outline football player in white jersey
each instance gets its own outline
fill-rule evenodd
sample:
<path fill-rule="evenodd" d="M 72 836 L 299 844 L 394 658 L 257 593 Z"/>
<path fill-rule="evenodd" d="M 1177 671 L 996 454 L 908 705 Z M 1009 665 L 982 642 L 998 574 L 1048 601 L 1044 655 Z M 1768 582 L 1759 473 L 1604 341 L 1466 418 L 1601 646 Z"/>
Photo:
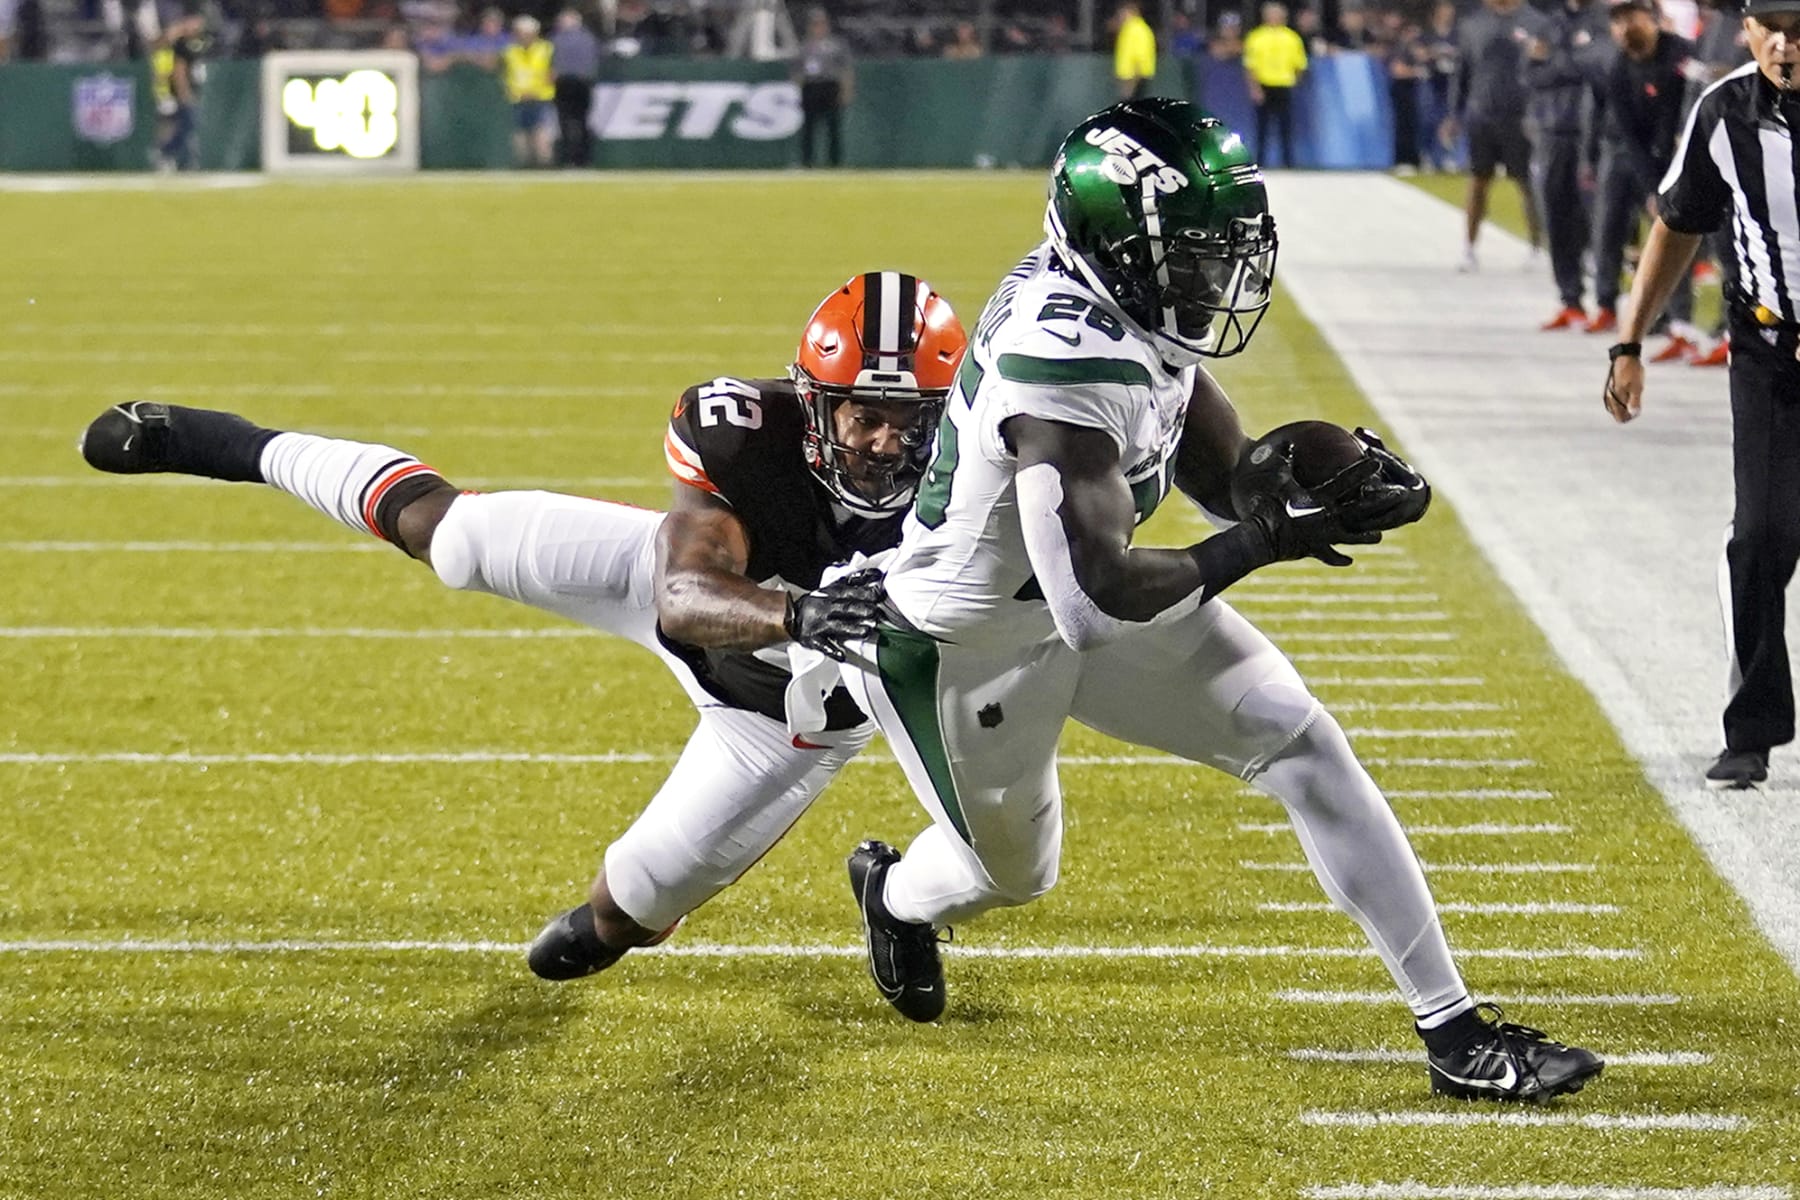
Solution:
<path fill-rule="evenodd" d="M 676 487 L 670 513 L 547 492 L 463 493 L 417 459 L 392 447 L 261 428 L 234 414 L 140 401 L 109 409 L 88 426 L 81 451 L 95 468 L 120 473 L 175 472 L 276 486 L 357 531 L 385 539 L 426 564 L 450 587 L 498 594 L 635 642 L 661 657 L 698 707 L 698 726 L 668 778 L 640 817 L 609 847 L 586 901 L 551 920 L 530 948 L 529 966 L 546 979 L 572 979 L 603 969 L 632 948 L 657 942 L 683 917 L 749 869 L 787 831 L 840 768 L 870 740 L 873 728 L 841 689 L 824 700 L 817 727 L 797 737 L 786 722 L 787 644 L 793 641 L 835 656 L 844 640 L 873 628 L 880 585 L 867 571 L 822 584 L 823 572 L 849 558 L 891 550 L 929 454 L 931 434 L 967 338 L 948 302 L 917 276 L 893 271 L 858 275 L 828 295 L 809 319 L 787 379 L 720 378 L 687 389 L 674 408 L 663 447 Z"/>
<path fill-rule="evenodd" d="M 908 1018 L 934 1020 L 946 1003 L 936 938 L 940 927 L 1044 894 L 1057 880 L 1062 820 L 1055 751 L 1066 720 L 1244 778 L 1283 802 L 1325 892 L 1361 925 L 1398 985 L 1427 1047 L 1432 1087 L 1455 1096 L 1536 1101 L 1579 1089 L 1603 1067 L 1597 1056 L 1478 1012 L 1455 966 L 1421 868 L 1387 802 L 1286 657 L 1217 593 L 1262 564 L 1311 556 L 1346 565 L 1334 544 L 1379 540 L 1380 531 L 1422 517 L 1430 493 L 1416 473 L 1372 441 L 1361 477 L 1376 473 L 1341 504 L 1300 488 L 1272 443 L 1252 453 L 1232 408 L 1199 362 L 1243 350 L 1268 304 L 1277 242 L 1260 173 L 1235 135 L 1184 101 L 1145 99 L 1121 103 L 1086 120 L 1066 138 L 1052 171 L 1045 240 L 1002 283 L 978 321 L 941 423 L 933 458 L 885 581 L 892 614 L 872 642 L 854 649 L 844 674 L 863 709 L 875 717 L 934 822 L 900 855 L 881 842 L 864 842 L 849 859 L 877 987 Z M 1132 533 L 1173 484 L 1232 527 L 1185 550 L 1132 547 Z"/>

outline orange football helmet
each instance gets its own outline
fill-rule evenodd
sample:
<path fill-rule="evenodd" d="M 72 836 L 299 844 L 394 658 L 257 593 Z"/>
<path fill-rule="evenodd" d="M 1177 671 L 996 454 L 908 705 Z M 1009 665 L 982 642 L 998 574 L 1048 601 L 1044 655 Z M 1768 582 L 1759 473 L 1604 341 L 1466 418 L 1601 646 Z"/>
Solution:
<path fill-rule="evenodd" d="M 809 319 L 790 373 L 800 398 L 806 422 L 805 448 L 808 464 L 819 481 L 846 507 L 863 516 L 887 516 L 909 506 L 931 455 L 933 438 L 968 339 L 950 304 L 924 280 L 898 271 L 858 274 L 825 298 Z M 834 412 L 845 401 L 920 406 L 902 441 L 905 450 L 898 460 L 876 463 L 870 455 L 844 445 L 837 437 Z M 860 460 L 860 476 L 846 470 L 852 458 Z"/>

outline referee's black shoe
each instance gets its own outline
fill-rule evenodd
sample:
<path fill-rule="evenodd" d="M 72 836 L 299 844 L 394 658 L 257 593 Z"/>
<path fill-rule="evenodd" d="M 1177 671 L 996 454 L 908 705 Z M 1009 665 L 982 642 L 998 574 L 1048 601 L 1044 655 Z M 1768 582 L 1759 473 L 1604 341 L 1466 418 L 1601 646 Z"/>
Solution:
<path fill-rule="evenodd" d="M 1727 749 L 1721 752 L 1705 773 L 1706 787 L 1716 790 L 1736 790 L 1747 789 L 1768 779 L 1768 752 L 1764 750 L 1745 750 L 1735 751 Z"/>
<path fill-rule="evenodd" d="M 1452 1047 L 1433 1049 L 1428 1042 L 1427 1060 L 1432 1092 L 1460 1099 L 1534 1103 L 1543 1103 L 1559 1095 L 1577 1092 L 1603 1071 L 1604 1060 L 1590 1051 L 1553 1041 L 1540 1030 L 1502 1021 L 1499 1007 L 1485 1003 L 1465 1016 L 1468 1034 Z"/>
<path fill-rule="evenodd" d="M 937 931 L 929 924 L 903 921 L 891 915 L 882 899 L 886 873 L 902 856 L 886 843 L 872 840 L 859 844 L 847 860 L 850 882 L 863 916 L 870 973 L 881 994 L 904 1016 L 918 1022 L 935 1021 L 946 1007 L 946 986 L 939 953 Z"/>

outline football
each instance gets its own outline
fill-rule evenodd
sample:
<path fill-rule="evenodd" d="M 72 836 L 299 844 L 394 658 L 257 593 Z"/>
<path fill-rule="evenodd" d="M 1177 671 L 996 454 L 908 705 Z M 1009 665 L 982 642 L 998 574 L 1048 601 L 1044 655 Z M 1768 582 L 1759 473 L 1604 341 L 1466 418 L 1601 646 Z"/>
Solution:
<path fill-rule="evenodd" d="M 1246 449 L 1232 478 L 1232 500 L 1239 513 L 1247 512 L 1255 498 L 1278 492 L 1283 485 L 1283 477 L 1290 469 L 1294 481 L 1309 492 L 1346 477 L 1343 473 L 1366 460 L 1366 447 L 1352 432 L 1327 421 L 1307 420 L 1280 426 L 1251 443 Z"/>

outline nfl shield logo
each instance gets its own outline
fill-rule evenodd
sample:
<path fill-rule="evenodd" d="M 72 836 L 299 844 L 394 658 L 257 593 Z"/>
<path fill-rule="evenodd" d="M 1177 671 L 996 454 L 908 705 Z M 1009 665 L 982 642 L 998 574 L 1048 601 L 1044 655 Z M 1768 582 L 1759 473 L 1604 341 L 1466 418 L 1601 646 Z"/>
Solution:
<path fill-rule="evenodd" d="M 107 74 L 77 78 L 73 90 L 73 115 L 76 132 L 84 140 L 104 145 L 124 140 L 134 131 L 135 83 L 128 78 Z"/>

